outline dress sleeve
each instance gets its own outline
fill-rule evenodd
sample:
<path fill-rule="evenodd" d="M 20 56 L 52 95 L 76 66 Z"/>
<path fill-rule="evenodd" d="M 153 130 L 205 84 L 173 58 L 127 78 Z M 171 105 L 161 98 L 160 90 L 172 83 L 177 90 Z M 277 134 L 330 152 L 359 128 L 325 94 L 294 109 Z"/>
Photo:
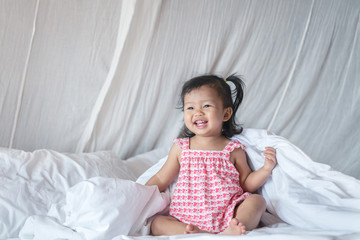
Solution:
<path fill-rule="evenodd" d="M 245 151 L 246 150 L 246 146 L 239 141 L 237 140 L 231 140 L 227 145 L 224 150 L 230 152 L 231 152 L 236 148 L 240 148 Z"/>
<path fill-rule="evenodd" d="M 176 138 L 178 139 L 174 139 L 173 142 L 178 146 L 179 146 L 180 149 L 185 150 L 189 149 L 189 138 Z"/>

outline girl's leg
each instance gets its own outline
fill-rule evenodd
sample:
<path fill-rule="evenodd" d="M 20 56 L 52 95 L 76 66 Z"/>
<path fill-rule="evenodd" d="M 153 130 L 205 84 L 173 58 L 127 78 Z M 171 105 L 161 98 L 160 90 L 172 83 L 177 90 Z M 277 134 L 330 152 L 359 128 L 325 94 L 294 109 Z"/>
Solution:
<path fill-rule="evenodd" d="M 266 209 L 266 203 L 264 198 L 260 195 L 256 194 L 252 194 L 245 199 L 241 204 L 236 207 L 234 213 L 234 217 L 231 221 L 228 228 L 222 234 L 232 234 L 230 235 L 238 234 L 242 235 L 247 231 L 252 230 L 257 227 L 259 223 L 262 216 Z"/>
<path fill-rule="evenodd" d="M 207 233 L 206 231 L 202 231 L 197 227 L 191 224 L 186 224 L 179 221 L 175 218 L 171 216 L 157 216 L 153 221 L 151 224 L 151 230 L 152 234 L 156 236 L 161 235 L 171 235 L 184 234 L 199 233 L 204 232 L 202 233 Z"/>
<path fill-rule="evenodd" d="M 252 194 L 245 199 L 235 210 L 234 215 L 245 227 L 247 231 L 249 231 L 255 229 L 259 224 L 260 220 L 266 209 L 266 202 L 264 198 L 260 195 L 258 194 Z"/>

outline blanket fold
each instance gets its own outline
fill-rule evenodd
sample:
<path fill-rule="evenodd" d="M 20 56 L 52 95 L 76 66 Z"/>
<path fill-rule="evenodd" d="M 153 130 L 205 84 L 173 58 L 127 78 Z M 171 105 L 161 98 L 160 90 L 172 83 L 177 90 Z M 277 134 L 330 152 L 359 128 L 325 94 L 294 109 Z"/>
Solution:
<path fill-rule="evenodd" d="M 278 163 L 277 167 L 273 171 L 272 175 L 260 190 L 260 193 L 266 198 L 268 205 L 267 210 L 272 214 L 277 216 L 285 222 L 296 227 L 311 229 L 323 229 L 355 232 L 360 231 L 360 181 L 353 177 L 341 173 L 337 171 L 332 170 L 330 166 L 320 163 L 314 161 L 299 148 L 286 139 L 282 137 L 269 133 L 265 130 L 253 129 L 244 129 L 243 133 L 234 137 L 247 146 L 247 153 L 250 159 L 250 164 L 254 170 L 259 169 L 263 164 L 264 160 L 262 153 L 266 146 L 275 147 Z"/>
<path fill-rule="evenodd" d="M 159 192 L 157 187 L 153 186 L 144 186 L 133 181 L 113 178 L 97 177 L 80 182 L 66 192 L 66 201 L 63 203 L 58 203 L 52 206 L 47 216 L 31 216 L 26 222 L 19 235 L 20 239 L 30 239 L 35 240 L 45 239 L 49 240 L 54 239 L 84 239 L 88 240 L 103 239 L 111 239 L 116 236 L 121 234 L 126 235 L 134 235 L 141 234 L 147 219 L 166 208 L 169 203 L 169 199 L 166 195 Z"/>

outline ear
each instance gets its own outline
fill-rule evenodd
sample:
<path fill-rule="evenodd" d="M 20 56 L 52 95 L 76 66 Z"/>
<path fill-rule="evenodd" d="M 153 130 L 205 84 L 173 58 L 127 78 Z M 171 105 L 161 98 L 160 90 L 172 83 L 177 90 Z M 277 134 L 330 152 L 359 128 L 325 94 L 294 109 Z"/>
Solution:
<path fill-rule="evenodd" d="M 224 122 L 228 121 L 231 117 L 233 113 L 233 109 L 230 107 L 226 108 L 224 110 L 224 115 L 223 122 Z"/>

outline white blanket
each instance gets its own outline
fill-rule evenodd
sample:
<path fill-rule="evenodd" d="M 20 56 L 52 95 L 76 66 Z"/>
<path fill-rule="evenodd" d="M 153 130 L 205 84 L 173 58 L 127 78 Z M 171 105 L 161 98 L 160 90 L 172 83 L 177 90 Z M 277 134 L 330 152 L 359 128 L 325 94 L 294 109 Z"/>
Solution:
<path fill-rule="evenodd" d="M 278 164 L 270 178 L 260 191 L 267 201 L 269 213 L 265 214 L 261 221 L 268 227 L 258 229 L 248 233 L 244 239 L 262 239 L 270 234 L 276 237 L 272 239 L 300 239 L 314 235 L 318 235 L 312 239 L 337 239 L 333 236 L 340 236 L 339 239 L 357 239 L 360 235 L 360 181 L 354 178 L 332 170 L 326 165 L 314 162 L 298 148 L 285 139 L 275 135 L 268 135 L 265 130 L 245 129 L 243 133 L 236 137 L 246 145 L 251 165 L 255 170 L 263 165 L 262 149 L 266 146 L 271 146 L 277 149 Z M 91 177 L 82 181 L 70 188 L 66 187 L 66 197 L 51 198 L 45 205 L 52 206 L 48 212 L 38 211 L 27 219 L 19 235 L 19 239 L 55 239 L 59 238 L 70 239 L 141 239 L 154 238 L 146 235 L 150 233 L 148 227 L 152 217 L 156 212 L 166 211 L 174 184 L 170 185 L 165 193 L 159 193 L 156 187 L 146 187 L 142 185 L 154 174 L 158 171 L 167 158 L 165 157 L 139 177 L 136 183 L 132 181 L 106 176 L 114 173 L 103 174 L 103 177 Z M 198 239 L 223 238 L 224 236 L 211 236 L 202 234 L 190 237 Z M 190 236 L 182 236 L 160 237 L 164 239 L 182 239 Z M 60 188 L 62 183 L 68 186 L 65 178 L 56 186 Z M 130 237 L 134 235 L 143 235 L 138 237 Z"/>
<path fill-rule="evenodd" d="M 146 226 L 146 220 L 157 213 L 165 209 L 169 203 L 169 199 L 167 195 L 160 193 L 155 186 L 147 187 L 129 180 L 110 178 L 96 177 L 79 183 L 69 190 L 66 195 L 66 201 L 52 206 L 47 217 L 41 216 L 33 216 L 28 219 L 20 233 L 20 239 L 27 239 L 47 240 L 56 239 L 81 239 L 85 240 L 100 239 L 111 239 L 119 234 L 128 235 L 133 235 L 148 234 L 148 230 Z"/>
<path fill-rule="evenodd" d="M 243 134 L 235 137 L 247 146 L 247 151 L 254 169 L 260 168 L 263 164 L 262 152 L 267 145 L 275 148 L 278 162 L 278 166 L 273 170 L 273 174 L 260 191 L 267 201 L 267 208 L 269 212 L 291 225 L 308 229 L 313 229 L 334 230 L 355 232 L 360 230 L 360 181 L 354 178 L 332 170 L 329 166 L 315 162 L 310 158 L 301 150 L 285 138 L 267 133 L 265 130 L 245 129 Z"/>
<path fill-rule="evenodd" d="M 17 237 L 21 228 L 28 217 L 34 215 L 46 215 L 51 205 L 63 201 L 66 193 L 71 187 L 80 182 L 87 179 L 98 176 L 129 179 L 136 179 L 136 177 L 123 161 L 111 152 L 100 152 L 77 154 L 60 153 L 58 152 L 44 149 L 31 152 L 27 152 L 20 150 L 0 148 L 0 239 L 12 237 Z"/>

